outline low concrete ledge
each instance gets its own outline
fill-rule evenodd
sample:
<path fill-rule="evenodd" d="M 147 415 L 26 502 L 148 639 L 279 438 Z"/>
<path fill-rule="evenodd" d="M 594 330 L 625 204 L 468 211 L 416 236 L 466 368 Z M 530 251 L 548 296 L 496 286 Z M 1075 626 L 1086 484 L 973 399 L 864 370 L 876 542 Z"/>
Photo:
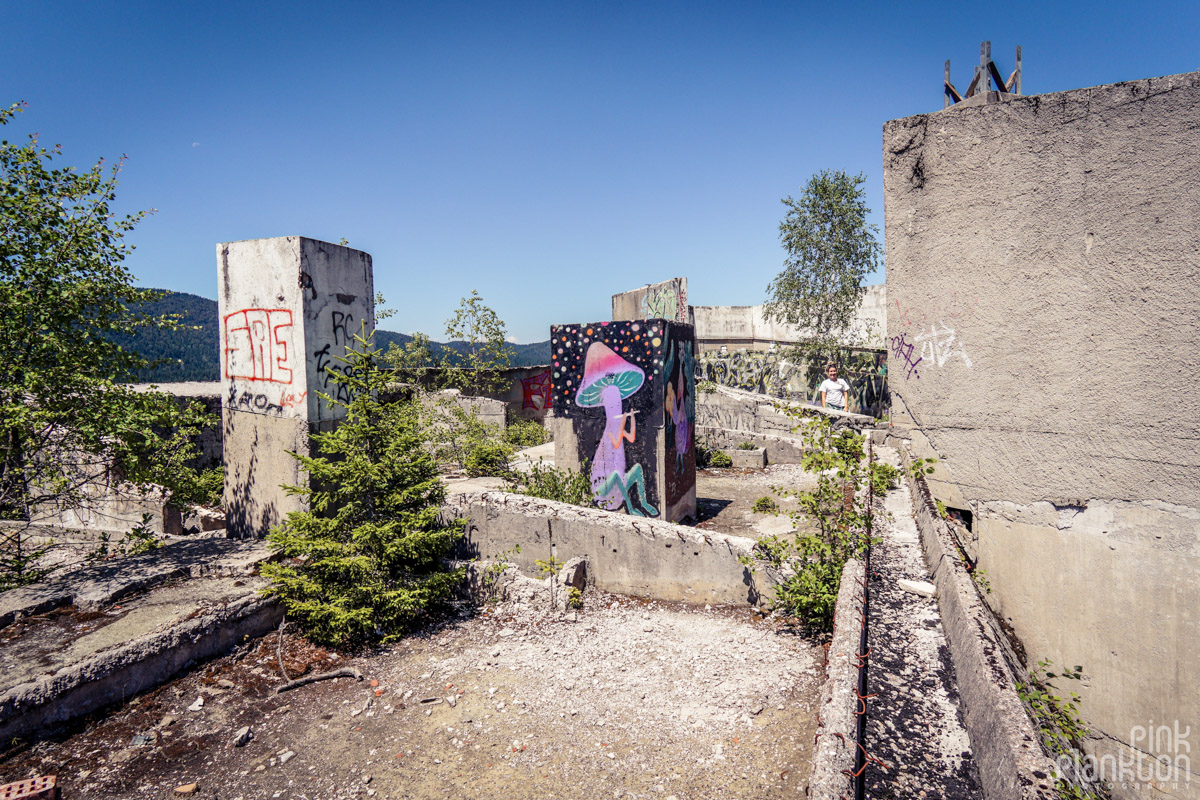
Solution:
<path fill-rule="evenodd" d="M 983 787 L 984 798 L 1000 800 L 1052 800 L 1058 796 L 1054 788 L 1054 765 L 1041 749 L 1039 738 L 1016 692 L 1015 680 L 1005 658 L 1002 636 L 963 564 L 946 523 L 939 516 L 925 480 L 910 478 L 915 516 L 926 561 L 931 571 L 956 676 L 964 722 Z M 911 459 L 905 447 L 899 448 L 906 469 Z"/>
<path fill-rule="evenodd" d="M 242 596 L 212 607 L 201 607 L 180 619 L 176 618 L 148 633 L 104 649 L 47 675 L 12 687 L 0 694 L 0 750 L 16 737 L 26 737 L 47 727 L 122 701 L 159 684 L 193 664 L 227 651 L 247 636 L 259 636 L 277 625 L 282 616 L 282 607 L 273 600 L 261 597 L 258 592 L 266 582 L 247 581 Z"/>
<path fill-rule="evenodd" d="M 501 492 L 460 494 L 446 499 L 445 515 L 469 519 L 460 552 L 464 557 L 501 558 L 530 574 L 538 573 L 534 561 L 548 559 L 552 554 L 563 562 L 575 557 L 587 558 L 589 568 L 588 582 L 605 591 L 670 601 L 697 603 L 760 605 L 767 603 L 774 583 L 761 566 L 755 572 L 738 559 L 753 556 L 754 540 L 697 530 L 686 526 Z M 519 544 L 521 553 L 511 552 Z"/>
<path fill-rule="evenodd" d="M 800 464 L 804 453 L 803 443 L 799 438 L 776 434 L 768 434 L 702 425 L 696 425 L 697 439 L 710 448 L 725 450 L 736 449 L 740 443 L 748 441 L 765 451 L 767 461 L 772 464 Z"/>
<path fill-rule="evenodd" d="M 817 739 L 813 751 L 808 797 L 812 800 L 837 800 L 855 795 L 854 779 L 850 776 L 856 768 L 859 734 L 859 702 L 857 698 L 862 660 L 858 657 L 862 643 L 862 613 L 866 612 L 863 585 L 866 579 L 865 561 L 849 560 L 844 567 L 835 607 L 835 626 L 827 657 L 825 681 L 820 696 Z"/>
<path fill-rule="evenodd" d="M 738 448 L 729 449 L 724 451 L 730 457 L 733 468 L 752 469 L 764 469 L 767 461 L 765 448 L 760 448 L 750 449 L 750 450 Z"/>

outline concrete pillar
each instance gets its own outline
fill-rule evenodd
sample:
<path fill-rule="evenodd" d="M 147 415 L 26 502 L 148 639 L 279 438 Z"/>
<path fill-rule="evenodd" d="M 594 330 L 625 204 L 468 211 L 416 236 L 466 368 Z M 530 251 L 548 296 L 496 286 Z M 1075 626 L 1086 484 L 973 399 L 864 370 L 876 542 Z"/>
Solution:
<path fill-rule="evenodd" d="M 555 454 L 557 466 L 579 469 L 585 464 L 600 508 L 675 522 L 696 517 L 694 327 L 660 318 L 552 326 L 551 331 L 552 391 L 555 420 Z"/>
<path fill-rule="evenodd" d="M 292 511 L 306 507 L 301 498 L 287 495 L 281 485 L 303 485 L 304 477 L 290 452 L 309 454 L 309 433 L 331 429 L 345 411 L 320 398 L 322 392 L 347 402 L 347 391 L 331 380 L 331 373 L 345 366 L 336 357 L 344 356 L 355 335 L 374 328 L 374 294 L 371 256 L 367 253 L 311 239 L 294 236 L 217 244 L 225 479 L 224 492 L 228 535 L 232 538 L 259 538 Z"/>

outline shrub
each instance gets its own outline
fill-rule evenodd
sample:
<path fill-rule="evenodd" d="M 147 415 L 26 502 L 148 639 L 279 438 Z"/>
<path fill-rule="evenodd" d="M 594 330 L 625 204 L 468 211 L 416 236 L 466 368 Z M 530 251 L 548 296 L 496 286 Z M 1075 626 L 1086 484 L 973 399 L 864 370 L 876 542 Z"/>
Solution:
<path fill-rule="evenodd" d="M 746 451 L 750 451 L 758 449 L 758 447 L 755 443 L 747 441 L 742 441 L 737 447 L 737 449 Z"/>
<path fill-rule="evenodd" d="M 466 453 L 463 465 L 468 477 L 507 477 L 511 471 L 509 462 L 514 453 L 513 447 L 506 442 L 485 440 L 472 444 Z"/>
<path fill-rule="evenodd" d="M 509 420 L 503 437 L 507 443 L 519 449 L 523 449 L 538 446 L 551 440 L 550 434 L 543 426 L 532 420 L 515 417 Z"/>
<path fill-rule="evenodd" d="M 884 496 L 891 489 L 898 485 L 898 481 L 902 473 L 900 469 L 884 462 L 875 462 L 870 469 L 870 480 L 873 493 L 877 496 Z"/>
<path fill-rule="evenodd" d="M 334 431 L 313 435 L 314 455 L 293 454 L 309 477 L 309 487 L 289 487 L 290 492 L 305 497 L 311 510 L 290 513 L 283 524 L 271 530 L 267 538 L 285 560 L 263 565 L 262 572 L 272 582 L 266 593 L 277 597 L 314 642 L 343 647 L 375 639 L 389 641 L 399 637 L 448 598 L 462 578 L 462 571 L 449 571 L 444 564 L 463 531 L 460 520 L 448 525 L 439 520 L 439 508 L 445 496 L 437 465 L 427 446 L 427 431 L 415 402 L 381 402 L 378 398 L 390 376 L 380 369 L 376 352 L 365 338 L 356 337 L 360 350 L 347 351 L 345 372 L 332 373 L 335 380 L 352 390 L 349 404 L 325 399 L 346 408 L 346 417 Z"/>
<path fill-rule="evenodd" d="M 770 514 L 774 514 L 779 511 L 779 507 L 775 500 L 768 496 L 762 496 L 754 501 L 752 505 L 752 511 L 756 513 Z"/>
<path fill-rule="evenodd" d="M 833 614 L 842 571 L 847 560 L 861 555 L 869 541 L 866 534 L 867 510 L 861 495 L 848 509 L 845 500 L 845 486 L 858 486 L 864 475 L 860 465 L 862 437 L 850 432 L 833 435 L 827 419 L 819 417 L 806 420 L 803 435 L 806 451 L 801 466 L 818 477 L 816 487 L 807 491 L 776 489 L 776 494 L 799 500 L 801 512 L 789 512 L 798 524 L 803 516 L 816 530 L 799 530 L 792 541 L 776 538 L 766 542 L 760 540 L 757 550 L 763 558 L 785 572 L 785 577 L 776 588 L 776 607 L 819 630 L 832 631 Z"/>
<path fill-rule="evenodd" d="M 549 466 L 538 463 L 533 465 L 528 472 L 511 474 L 506 490 L 534 497 L 591 508 L 594 504 L 594 495 L 589 478 L 583 473 Z"/>

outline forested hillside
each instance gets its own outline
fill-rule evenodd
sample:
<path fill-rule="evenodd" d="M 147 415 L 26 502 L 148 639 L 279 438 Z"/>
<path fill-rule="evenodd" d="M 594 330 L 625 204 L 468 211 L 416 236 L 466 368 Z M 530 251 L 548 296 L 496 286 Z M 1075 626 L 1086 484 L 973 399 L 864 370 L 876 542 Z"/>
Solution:
<path fill-rule="evenodd" d="M 181 323 L 188 329 L 177 330 L 145 329 L 134 335 L 117 339 L 121 345 L 135 350 L 157 364 L 132 378 L 137 381 L 161 383 L 185 381 L 219 381 L 219 339 L 218 304 L 213 300 L 187 293 L 169 292 L 146 309 L 153 315 L 176 314 L 181 315 Z M 524 345 L 511 345 L 516 354 L 513 366 L 530 366 L 550 363 L 549 341 Z M 400 346 L 413 338 L 405 334 L 381 330 L 376 333 L 376 345 L 385 350 L 393 342 Z M 465 342 L 433 343 L 432 348 L 436 356 L 465 349 Z"/>

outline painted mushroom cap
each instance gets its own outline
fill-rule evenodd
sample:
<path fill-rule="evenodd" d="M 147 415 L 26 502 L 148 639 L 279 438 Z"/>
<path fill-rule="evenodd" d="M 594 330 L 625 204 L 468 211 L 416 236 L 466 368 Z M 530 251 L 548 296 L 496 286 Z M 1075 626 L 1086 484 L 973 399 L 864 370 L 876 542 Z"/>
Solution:
<path fill-rule="evenodd" d="M 627 398 L 641 387 L 644 381 L 644 370 L 628 362 L 606 345 L 599 342 L 593 342 L 587 351 L 583 379 L 576 397 L 577 405 L 585 407 L 602 405 L 602 391 L 609 386 L 617 386 L 623 399 Z"/>

